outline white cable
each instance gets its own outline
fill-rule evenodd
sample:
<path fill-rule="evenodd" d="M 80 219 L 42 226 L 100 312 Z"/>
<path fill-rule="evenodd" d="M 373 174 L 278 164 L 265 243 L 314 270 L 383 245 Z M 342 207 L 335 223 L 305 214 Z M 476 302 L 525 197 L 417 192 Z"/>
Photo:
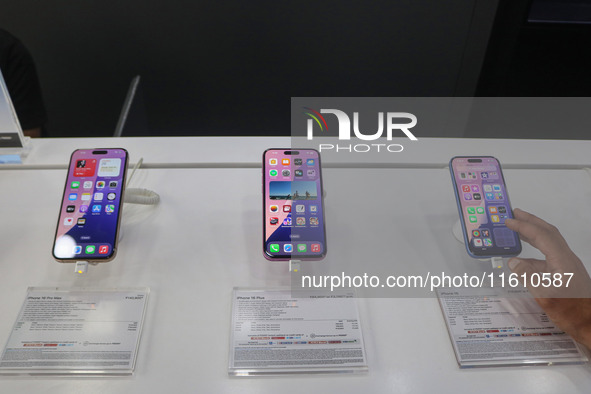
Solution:
<path fill-rule="evenodd" d="M 125 190 L 125 195 L 124 202 L 127 203 L 149 205 L 155 205 L 159 203 L 160 199 L 159 195 L 153 191 L 147 189 L 137 188 L 129 188 Z"/>

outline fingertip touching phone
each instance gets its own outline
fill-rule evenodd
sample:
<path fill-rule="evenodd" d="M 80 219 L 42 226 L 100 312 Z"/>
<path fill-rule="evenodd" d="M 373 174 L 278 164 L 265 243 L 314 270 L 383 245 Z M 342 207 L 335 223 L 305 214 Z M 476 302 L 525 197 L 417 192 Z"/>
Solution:
<path fill-rule="evenodd" d="M 475 258 L 504 257 L 516 256 L 521 253 L 522 247 L 518 234 L 505 226 L 505 220 L 513 217 L 512 210 L 500 163 L 497 159 L 491 156 L 458 156 L 452 158 L 449 165 L 466 248 L 469 255 Z"/>
<path fill-rule="evenodd" d="M 320 260 L 326 256 L 326 239 L 324 213 L 323 192 L 320 157 L 319 152 L 313 149 L 267 149 L 263 155 L 263 253 L 268 260 Z"/>
<path fill-rule="evenodd" d="M 119 228 L 124 197 L 126 173 L 128 162 L 128 154 L 126 150 L 121 148 L 111 148 L 107 149 L 80 149 L 72 152 L 61 204 L 52 253 L 55 259 L 60 262 L 90 261 L 97 262 L 104 262 L 111 261 L 116 255 Z"/>

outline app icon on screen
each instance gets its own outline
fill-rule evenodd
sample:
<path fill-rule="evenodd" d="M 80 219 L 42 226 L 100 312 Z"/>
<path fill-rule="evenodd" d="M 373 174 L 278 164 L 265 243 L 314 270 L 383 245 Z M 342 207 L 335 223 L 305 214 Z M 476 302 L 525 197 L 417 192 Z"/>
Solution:
<path fill-rule="evenodd" d="M 498 212 L 498 210 L 496 206 L 489 206 L 489 212 L 492 214 L 497 214 Z"/>
<path fill-rule="evenodd" d="M 302 177 L 303 175 L 303 171 L 301 170 L 295 170 L 294 172 L 296 177 Z"/>
<path fill-rule="evenodd" d="M 81 198 L 82 201 L 87 201 L 91 199 L 91 193 L 82 193 Z"/>
<path fill-rule="evenodd" d="M 484 184 L 483 187 L 484 192 L 491 192 L 492 190 L 492 186 L 488 184 Z"/>
<path fill-rule="evenodd" d="M 270 244 L 269 247 L 270 252 L 275 253 L 281 252 L 280 251 L 280 249 L 279 244 Z"/>
<path fill-rule="evenodd" d="M 80 187 L 80 182 L 78 181 L 72 181 L 71 183 L 71 187 L 72 189 L 76 189 Z"/>
<path fill-rule="evenodd" d="M 493 246 L 492 240 L 489 238 L 484 238 L 483 241 L 484 246 L 489 247 Z"/>
<path fill-rule="evenodd" d="M 99 213 L 101 212 L 102 206 L 100 205 L 93 205 L 92 208 L 92 212 L 95 213 Z"/>
<path fill-rule="evenodd" d="M 276 158 L 272 158 L 270 159 L 269 160 L 269 165 L 277 165 L 278 163 L 278 159 Z"/>
<path fill-rule="evenodd" d="M 470 214 L 475 214 L 476 212 L 475 208 L 473 207 L 467 207 L 467 213 Z"/>
<path fill-rule="evenodd" d="M 287 212 L 287 213 L 291 212 L 291 205 L 283 205 L 283 212 Z"/>
<path fill-rule="evenodd" d="M 304 213 L 305 211 L 305 205 L 299 204 L 297 205 L 296 206 L 296 212 L 299 213 Z"/>
<path fill-rule="evenodd" d="M 88 254 L 94 254 L 96 250 L 96 249 L 95 245 L 87 245 L 85 249 L 85 253 Z"/>
<path fill-rule="evenodd" d="M 279 220 L 277 217 L 271 217 L 270 220 L 270 224 L 273 225 L 277 225 Z"/>
<path fill-rule="evenodd" d="M 276 205 L 271 205 L 270 208 L 270 212 L 274 212 L 273 213 L 278 211 L 278 206 Z"/>
<path fill-rule="evenodd" d="M 77 193 L 70 193 L 69 196 L 69 200 L 72 201 L 76 200 L 78 195 Z"/>
<path fill-rule="evenodd" d="M 94 200 L 99 201 L 103 200 L 103 193 L 95 193 L 94 196 Z"/>
<path fill-rule="evenodd" d="M 107 195 L 107 199 L 111 201 L 115 199 L 116 197 L 116 193 L 108 193 Z"/>
<path fill-rule="evenodd" d="M 476 210 L 477 214 L 484 214 L 485 212 L 485 211 L 484 207 L 477 207 Z"/>
<path fill-rule="evenodd" d="M 113 213 L 115 210 L 115 205 L 105 205 L 105 212 L 108 213 Z"/>
<path fill-rule="evenodd" d="M 473 230 L 472 233 L 473 237 L 480 237 L 480 231 L 478 230 Z"/>
<path fill-rule="evenodd" d="M 288 159 L 284 158 L 283 160 L 282 158 L 282 165 L 290 165 L 290 159 Z"/>
<path fill-rule="evenodd" d="M 311 251 L 315 253 L 319 253 L 321 248 L 320 244 L 319 244 L 316 243 L 311 245 Z"/>
<path fill-rule="evenodd" d="M 85 225 L 86 221 L 86 218 L 82 217 L 83 218 L 78 218 L 77 223 L 77 225 L 81 226 Z"/>
<path fill-rule="evenodd" d="M 295 158 L 294 160 L 294 164 L 300 166 L 298 165 L 302 165 L 302 159 L 300 158 Z"/>
<path fill-rule="evenodd" d="M 96 183 L 96 187 L 97 189 L 101 189 L 105 187 L 105 182 L 103 181 L 97 181 Z"/>
<path fill-rule="evenodd" d="M 92 188 L 93 182 L 91 181 L 85 181 L 83 185 L 84 189 L 88 189 Z"/>
<path fill-rule="evenodd" d="M 315 177 L 316 175 L 316 170 L 314 169 L 309 169 L 311 170 L 307 170 L 307 176 L 310 177 Z"/>
<path fill-rule="evenodd" d="M 307 159 L 306 165 L 307 164 L 309 166 L 314 166 L 315 161 L 313 160 L 315 159 Z"/>
<path fill-rule="evenodd" d="M 477 223 L 477 218 L 476 216 L 470 215 L 469 217 L 469 221 L 472 223 Z"/>
<path fill-rule="evenodd" d="M 503 200 L 504 198 L 503 194 L 501 193 L 495 193 L 495 199 L 498 200 Z"/>
<path fill-rule="evenodd" d="M 278 171 L 274 169 L 272 170 L 270 170 L 269 173 L 270 176 L 274 177 L 278 175 Z"/>
<path fill-rule="evenodd" d="M 79 212 L 84 213 L 88 211 L 89 206 L 87 205 L 81 205 L 79 209 Z"/>
<path fill-rule="evenodd" d="M 491 215 L 491 221 L 494 223 L 499 223 L 500 221 L 500 219 L 498 215 Z"/>
<path fill-rule="evenodd" d="M 310 225 L 316 226 L 319 225 L 319 221 L 317 217 L 310 217 L 309 219 Z"/>
<path fill-rule="evenodd" d="M 498 206 L 498 212 L 502 214 L 508 213 L 507 212 L 507 210 L 505 206 Z"/>
<path fill-rule="evenodd" d="M 488 173 L 486 172 L 481 172 L 481 178 L 484 179 L 488 179 Z"/>
<path fill-rule="evenodd" d="M 474 193 L 473 196 L 474 200 L 481 200 L 481 194 L 479 193 Z"/>
<path fill-rule="evenodd" d="M 100 244 L 98 253 L 101 254 L 108 254 L 109 250 L 109 246 L 107 245 L 101 245 Z"/>
<path fill-rule="evenodd" d="M 310 205 L 309 208 L 310 212 L 317 212 L 317 205 Z"/>
<path fill-rule="evenodd" d="M 473 239 L 474 246 L 478 247 L 482 247 L 483 245 L 482 239 L 478 238 L 474 238 L 476 239 Z"/>
<path fill-rule="evenodd" d="M 480 192 L 480 189 L 478 185 L 471 185 L 471 191 L 474 192 Z"/>
<path fill-rule="evenodd" d="M 74 219 L 72 218 L 65 218 L 64 221 L 64 225 L 69 226 L 71 226 L 73 223 Z"/>
<path fill-rule="evenodd" d="M 290 170 L 286 169 L 282 170 L 282 176 L 287 177 L 291 176 L 290 175 Z"/>
<path fill-rule="evenodd" d="M 296 225 L 297 225 L 301 226 L 306 225 L 306 218 L 304 217 L 297 217 L 296 220 Z"/>
<path fill-rule="evenodd" d="M 494 184 L 493 186 L 492 184 L 493 191 L 496 192 L 500 192 L 501 190 L 501 186 L 498 184 Z"/>
<path fill-rule="evenodd" d="M 469 185 L 463 185 L 462 187 L 462 191 L 465 192 L 470 192 L 471 190 Z"/>
<path fill-rule="evenodd" d="M 292 224 L 292 218 L 289 216 L 287 217 L 283 220 L 283 225 L 287 226 L 291 226 Z"/>
<path fill-rule="evenodd" d="M 82 247 L 80 245 L 76 245 L 73 250 L 73 253 L 76 254 L 81 254 L 82 250 Z"/>
<path fill-rule="evenodd" d="M 297 244 L 297 250 L 299 253 L 303 253 L 307 252 L 307 245 L 305 244 Z"/>
<path fill-rule="evenodd" d="M 489 230 L 481 230 L 482 236 L 485 237 L 490 237 L 490 233 Z"/>
<path fill-rule="evenodd" d="M 464 193 L 464 199 L 467 200 L 472 200 L 472 196 L 471 193 Z"/>
<path fill-rule="evenodd" d="M 284 252 L 289 253 L 291 253 L 293 250 L 293 245 L 291 244 L 284 244 Z"/>
<path fill-rule="evenodd" d="M 110 181 L 109 184 L 109 188 L 117 188 L 118 184 L 118 181 Z"/>
<path fill-rule="evenodd" d="M 495 199 L 494 198 L 494 197 L 493 193 L 485 193 L 485 196 L 486 200 L 490 201 Z"/>
<path fill-rule="evenodd" d="M 75 206 L 73 205 L 68 205 L 66 209 L 66 212 L 71 213 L 75 211 Z"/>

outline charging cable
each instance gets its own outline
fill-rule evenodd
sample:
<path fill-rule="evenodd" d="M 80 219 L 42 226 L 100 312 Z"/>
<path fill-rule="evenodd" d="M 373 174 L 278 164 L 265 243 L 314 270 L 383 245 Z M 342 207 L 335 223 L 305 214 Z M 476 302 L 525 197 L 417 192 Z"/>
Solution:
<path fill-rule="evenodd" d="M 139 188 L 126 188 L 125 196 L 124 201 L 126 203 L 148 205 L 154 205 L 158 204 L 160 200 L 160 196 L 155 192 L 147 189 Z M 129 186 L 134 175 L 136 171 L 140 167 L 143 162 L 143 157 L 139 159 L 127 181 L 126 186 Z"/>

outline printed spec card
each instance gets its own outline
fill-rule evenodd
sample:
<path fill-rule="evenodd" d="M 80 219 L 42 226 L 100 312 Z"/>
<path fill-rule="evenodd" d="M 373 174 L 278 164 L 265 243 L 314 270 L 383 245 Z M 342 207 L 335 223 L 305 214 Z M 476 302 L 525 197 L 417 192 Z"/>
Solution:
<path fill-rule="evenodd" d="M 531 364 L 581 363 L 587 361 L 587 358 L 573 339 L 554 324 L 525 289 L 519 290 L 512 289 L 510 296 L 505 288 L 488 288 L 484 294 L 483 289 L 463 288 L 438 288 L 437 292 L 440 304 L 458 362 L 461 367 L 492 366 Z M 524 293 L 518 296 L 516 290 Z"/>
<path fill-rule="evenodd" d="M 367 364 L 363 338 L 356 301 L 352 292 L 328 295 L 309 295 L 298 298 L 292 298 L 291 290 L 268 290 L 234 289 L 233 296 L 231 339 L 229 361 L 229 374 L 240 376 L 244 375 L 324 372 L 367 372 Z"/>
<path fill-rule="evenodd" d="M 115 374 L 131 374 L 134 369 L 149 291 L 147 288 L 135 289 L 94 290 L 85 289 L 29 288 L 24 302 L 10 336 L 0 359 L 0 374 L 62 374 L 66 373 Z"/>

